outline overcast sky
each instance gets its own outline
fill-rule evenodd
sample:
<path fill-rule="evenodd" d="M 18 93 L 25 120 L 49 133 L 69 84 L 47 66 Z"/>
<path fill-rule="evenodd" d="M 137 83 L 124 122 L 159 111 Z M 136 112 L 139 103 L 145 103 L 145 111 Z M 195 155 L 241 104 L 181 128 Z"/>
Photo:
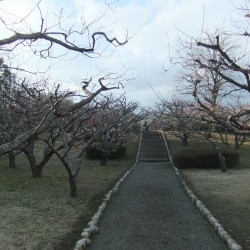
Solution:
<path fill-rule="evenodd" d="M 73 88 L 77 82 L 84 78 L 100 73 L 100 71 L 117 71 L 123 67 L 133 69 L 129 72 L 136 76 L 135 80 L 126 86 L 126 92 L 132 100 L 138 101 L 144 106 L 149 106 L 154 104 L 158 100 L 148 83 L 149 83 L 155 91 L 160 93 L 163 97 L 167 98 L 171 97 L 173 87 L 176 83 L 174 76 L 177 74 L 176 69 L 163 73 L 162 65 L 168 66 L 169 51 L 172 52 L 169 48 L 175 46 L 177 36 L 181 34 L 180 30 L 192 36 L 199 36 L 203 27 L 204 30 L 212 30 L 216 27 L 224 28 L 230 25 L 229 20 L 231 15 L 235 15 L 235 9 L 230 0 L 122 0 L 118 1 L 114 0 L 105 0 L 112 5 L 106 6 L 104 0 L 43 0 L 40 5 L 43 13 L 49 22 L 53 22 L 54 14 L 63 9 L 64 16 L 70 16 L 66 22 L 79 22 L 81 15 L 89 23 L 94 21 L 97 17 L 106 13 L 99 22 L 92 27 L 93 30 L 102 27 L 123 41 L 128 31 L 129 42 L 123 47 L 115 48 L 111 46 L 99 48 L 101 49 L 105 48 L 103 54 L 105 58 L 88 58 L 83 56 L 75 58 L 72 54 L 63 61 L 58 62 L 55 60 L 47 62 L 31 58 L 28 54 L 21 57 L 28 64 L 32 63 L 36 70 L 49 63 L 53 66 L 49 73 L 53 79 L 67 82 L 68 86 Z M 0 4 L 0 12 L 1 16 L 6 15 L 7 11 L 21 17 L 25 17 L 32 9 L 36 1 L 32 0 L 3 0 Z M 40 24 L 39 12 L 37 11 L 27 19 L 28 26 L 31 26 L 33 30 L 39 30 Z M 237 0 L 238 6 L 244 2 L 243 0 Z"/>

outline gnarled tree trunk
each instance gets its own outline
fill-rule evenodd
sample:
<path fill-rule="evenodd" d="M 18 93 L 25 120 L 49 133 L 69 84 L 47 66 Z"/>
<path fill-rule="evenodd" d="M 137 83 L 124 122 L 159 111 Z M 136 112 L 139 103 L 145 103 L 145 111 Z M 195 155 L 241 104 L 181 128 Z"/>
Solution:
<path fill-rule="evenodd" d="M 186 133 L 183 133 L 183 136 L 181 137 L 182 145 L 183 146 L 185 147 L 188 146 L 188 137 Z"/>
<path fill-rule="evenodd" d="M 109 154 L 109 150 L 108 149 L 104 149 L 103 152 L 102 157 L 100 163 L 101 166 L 106 166 L 108 159 Z"/>
<path fill-rule="evenodd" d="M 29 162 L 30 167 L 32 172 L 32 178 L 40 178 L 42 173 L 42 168 L 38 167 L 36 162 L 36 158 L 34 154 L 34 139 L 31 139 L 28 145 L 24 150 L 24 152 Z"/>
<path fill-rule="evenodd" d="M 223 154 L 221 149 L 217 146 L 218 145 L 214 146 L 216 150 L 219 160 L 221 169 L 221 172 L 226 172 L 227 170 L 226 165 L 225 158 Z"/>
<path fill-rule="evenodd" d="M 11 169 L 15 169 L 16 167 L 15 155 L 13 151 L 10 151 L 8 155 L 9 159 L 9 165 Z"/>
<path fill-rule="evenodd" d="M 70 191 L 70 197 L 73 198 L 77 197 L 78 195 L 77 187 L 77 183 L 74 177 L 75 176 L 71 176 L 69 177 Z"/>
<path fill-rule="evenodd" d="M 39 178 L 42 176 L 42 172 L 43 168 L 45 165 L 47 163 L 54 153 L 54 151 L 50 148 L 45 148 L 44 150 L 43 157 L 39 163 L 37 163 L 36 157 L 34 154 L 34 140 L 32 139 L 29 144 L 24 150 L 24 152 L 29 162 L 32 173 L 32 177 L 35 178 Z M 59 146 L 58 149 L 59 150 L 63 148 L 63 146 Z"/>

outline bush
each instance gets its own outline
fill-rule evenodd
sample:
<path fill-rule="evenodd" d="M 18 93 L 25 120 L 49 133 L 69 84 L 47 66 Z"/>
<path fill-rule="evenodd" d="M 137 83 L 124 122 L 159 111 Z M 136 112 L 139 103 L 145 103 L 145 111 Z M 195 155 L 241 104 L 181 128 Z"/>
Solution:
<path fill-rule="evenodd" d="M 173 160 L 175 165 L 180 168 L 220 168 L 220 165 L 217 153 L 215 149 L 211 148 L 189 148 L 182 150 L 178 151 L 173 154 Z M 239 155 L 237 152 L 230 149 L 222 149 L 223 155 L 224 155 L 227 168 L 231 168 L 240 166 L 239 165 Z"/>
<path fill-rule="evenodd" d="M 86 150 L 86 157 L 89 159 L 101 159 L 103 154 L 101 149 L 96 145 L 92 146 L 89 146 Z M 111 153 L 108 158 L 112 160 L 113 159 L 120 159 L 126 156 L 127 152 L 127 147 L 125 146 L 121 146 L 119 149 Z"/>
<path fill-rule="evenodd" d="M 97 146 L 90 146 L 86 148 L 86 155 L 87 159 L 101 159 L 102 157 L 102 150 L 101 150 L 97 148 L 95 147 Z"/>

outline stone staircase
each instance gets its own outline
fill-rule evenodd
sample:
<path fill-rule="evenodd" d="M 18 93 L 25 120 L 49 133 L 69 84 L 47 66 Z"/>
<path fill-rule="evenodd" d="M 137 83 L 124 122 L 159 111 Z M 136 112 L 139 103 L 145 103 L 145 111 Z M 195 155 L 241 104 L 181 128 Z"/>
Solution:
<path fill-rule="evenodd" d="M 157 132 L 143 132 L 142 136 L 141 147 L 139 153 L 138 161 L 145 162 L 169 162 L 169 158 L 167 150 L 161 133 Z"/>

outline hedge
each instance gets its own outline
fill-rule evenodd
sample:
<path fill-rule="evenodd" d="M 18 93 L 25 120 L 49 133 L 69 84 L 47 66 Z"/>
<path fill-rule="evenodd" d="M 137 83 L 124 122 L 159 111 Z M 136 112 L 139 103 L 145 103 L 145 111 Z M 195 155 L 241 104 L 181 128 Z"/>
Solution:
<path fill-rule="evenodd" d="M 212 148 L 204 148 L 200 147 L 202 148 L 191 148 L 185 149 L 178 151 L 173 154 L 173 160 L 175 165 L 179 168 L 220 168 L 220 165 L 218 156 L 216 150 Z M 224 155 L 227 168 L 239 167 L 239 156 L 238 152 L 235 151 L 230 149 L 222 149 L 223 155 Z"/>
<path fill-rule="evenodd" d="M 86 157 L 89 159 L 101 159 L 103 154 L 102 150 L 96 146 L 95 145 L 93 146 L 89 146 L 86 150 Z M 113 159 L 119 159 L 125 157 L 127 153 L 127 147 L 125 146 L 121 146 L 118 150 L 111 152 L 111 153 L 108 158 L 112 160 Z"/>

